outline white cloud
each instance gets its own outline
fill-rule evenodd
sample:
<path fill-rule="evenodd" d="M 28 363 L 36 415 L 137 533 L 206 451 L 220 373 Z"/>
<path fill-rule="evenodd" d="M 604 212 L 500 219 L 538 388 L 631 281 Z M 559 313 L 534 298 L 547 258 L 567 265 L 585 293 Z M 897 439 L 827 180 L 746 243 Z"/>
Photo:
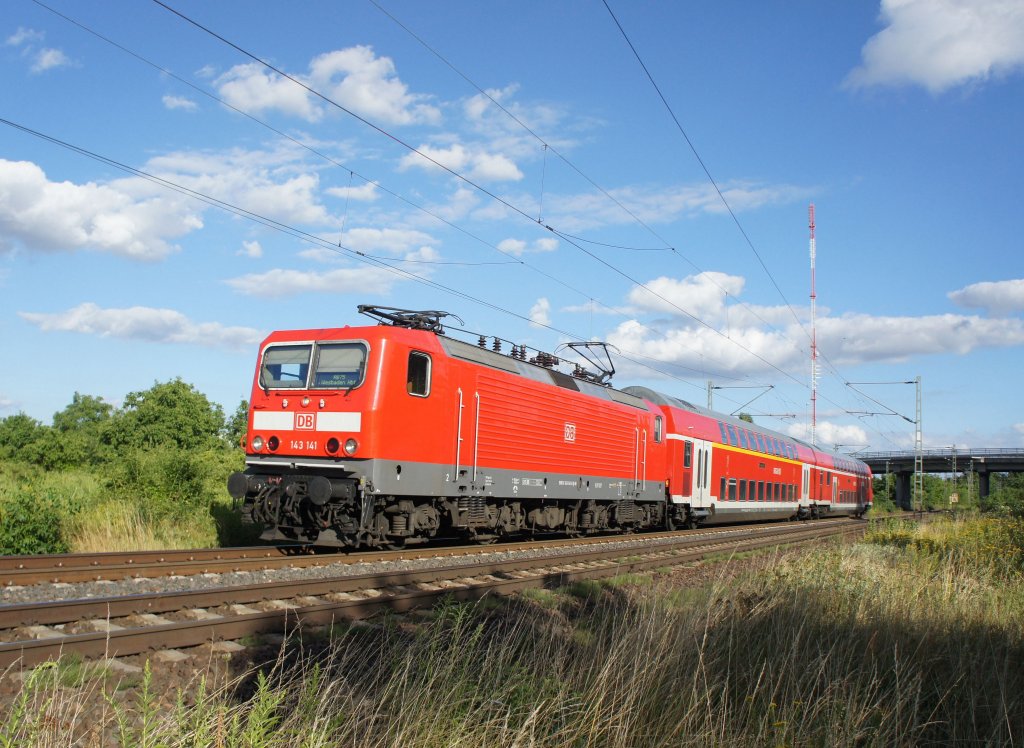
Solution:
<path fill-rule="evenodd" d="M 666 301 L 643 288 L 634 288 L 629 295 L 629 311 L 635 318 L 619 324 L 606 338 L 623 351 L 686 368 L 715 374 L 741 374 L 745 376 L 778 375 L 778 370 L 795 373 L 806 367 L 809 343 L 807 329 L 797 324 L 787 306 L 747 308 L 726 302 L 729 295 L 738 299 L 743 289 L 744 279 L 715 272 L 679 279 L 660 277 L 646 284 Z M 942 354 L 965 355 L 977 349 L 1024 346 L 1024 320 L 1016 318 L 996 319 L 950 314 L 919 317 L 880 317 L 863 314 L 850 314 L 837 317 L 828 316 L 827 310 L 820 310 L 817 331 L 818 346 L 835 365 L 847 366 L 873 362 L 900 362 L 913 356 Z M 672 306 L 672 302 L 693 315 L 696 320 Z M 798 317 L 806 320 L 806 310 L 798 309 Z M 590 307 L 580 307 L 575 311 L 590 311 Z"/>
<path fill-rule="evenodd" d="M 286 216 L 294 220 L 309 223 L 326 221 L 327 217 L 326 211 L 317 201 L 316 196 L 320 180 L 315 173 L 299 175 L 281 182 L 269 180 L 249 186 L 242 198 L 242 205 L 248 210 L 267 216 Z"/>
<path fill-rule="evenodd" d="M 177 249 L 166 241 L 201 227 L 202 221 L 191 203 L 177 196 L 147 197 L 139 179 L 114 181 L 106 185 L 91 183 L 51 182 L 36 164 L 29 162 L 13 162 L 0 159 L 0 250 L 13 250 L 20 245 L 32 251 L 55 252 L 85 249 L 112 253 L 139 260 L 159 260 Z"/>
<path fill-rule="evenodd" d="M 318 174 L 302 160 L 303 154 L 295 148 L 282 147 L 269 150 L 246 150 L 236 149 L 222 153 L 211 153 L 187 151 L 171 153 L 151 159 L 145 169 L 166 179 L 272 219 L 288 223 L 333 225 L 338 223 L 318 200 L 320 191 Z"/>
<path fill-rule="evenodd" d="M 864 428 L 855 424 L 839 424 L 826 420 L 818 420 L 815 425 L 815 441 L 819 448 L 827 451 L 833 449 L 834 445 L 840 445 L 837 454 L 845 455 L 850 453 L 854 447 L 864 447 L 871 444 L 872 440 Z M 785 430 L 788 435 L 810 442 L 810 423 L 798 423 L 788 426 Z"/>
<path fill-rule="evenodd" d="M 22 47 L 21 54 L 23 58 L 31 60 L 31 72 L 36 74 L 60 67 L 72 66 L 74 63 L 62 50 L 54 48 L 37 48 L 37 43 L 41 43 L 45 37 L 45 33 L 23 27 L 19 27 L 16 32 L 5 40 L 4 45 L 12 47 Z"/>
<path fill-rule="evenodd" d="M 526 251 L 527 244 L 524 240 L 513 239 L 509 238 L 501 241 L 496 246 L 501 251 L 519 257 Z"/>
<path fill-rule="evenodd" d="M 575 116 L 572 122 L 566 122 L 568 114 L 565 107 L 544 102 L 525 104 L 514 101 L 513 97 L 519 90 L 518 84 L 511 84 L 502 89 L 487 89 L 487 95 L 476 94 L 463 102 L 463 123 L 489 143 L 489 149 L 503 153 L 517 161 L 526 160 L 539 161 L 545 157 L 543 145 L 522 124 L 535 133 L 540 132 L 544 133 L 545 142 L 552 148 L 564 154 L 576 146 L 577 141 L 565 136 L 567 132 L 588 129 L 594 126 L 593 122 Z"/>
<path fill-rule="evenodd" d="M 0 394 L 0 410 L 9 410 L 13 409 L 16 404 L 16 401 Z"/>
<path fill-rule="evenodd" d="M 710 271 L 680 279 L 662 276 L 646 283 L 644 287 L 633 287 L 628 296 L 629 302 L 637 308 L 654 313 L 687 316 L 686 312 L 715 325 L 726 318 L 726 301 L 729 296 L 739 297 L 743 290 L 745 281 L 742 277 L 729 275 L 719 272 Z"/>
<path fill-rule="evenodd" d="M 247 327 L 230 327 L 217 323 L 195 323 L 176 310 L 136 306 L 122 309 L 104 309 L 92 303 L 85 303 L 61 313 L 44 313 L 18 312 L 19 316 L 46 332 L 71 332 L 136 341 L 159 343 L 191 344 L 219 348 L 246 349 L 258 343 L 265 336 L 265 332 Z"/>
<path fill-rule="evenodd" d="M 399 277 L 392 272 L 379 268 L 368 267 L 364 268 L 344 268 L 326 272 L 276 269 L 260 274 L 250 274 L 227 280 L 227 284 L 242 294 L 266 298 L 283 297 L 309 293 L 321 293 L 340 294 L 360 292 L 365 294 L 369 288 L 376 294 L 387 294 Z"/>
<path fill-rule="evenodd" d="M 254 62 L 235 66 L 215 80 L 220 98 L 235 108 L 253 114 L 276 110 L 314 123 L 322 117 L 322 110 L 314 104 L 310 93 L 292 81 L 268 70 L 263 65 Z"/>
<path fill-rule="evenodd" d="M 630 186 L 608 191 L 625 209 L 611 201 L 604 193 L 594 192 L 566 195 L 551 192 L 544 197 L 545 222 L 563 231 L 573 232 L 613 225 L 633 224 L 637 218 L 647 223 L 658 224 L 670 223 L 681 218 L 724 213 L 726 209 L 713 186 L 709 184 L 694 185 L 650 186 Z M 766 206 L 802 201 L 811 195 L 810 189 L 785 184 L 771 185 L 744 180 L 735 180 L 721 185 L 722 191 L 733 211 L 740 213 Z"/>
<path fill-rule="evenodd" d="M 441 255 L 433 247 L 427 246 L 423 246 L 407 253 L 402 257 L 403 261 L 418 263 L 432 263 L 441 260 Z M 423 274 L 423 271 L 416 271 L 420 274 Z"/>
<path fill-rule="evenodd" d="M 510 158 L 500 154 L 479 153 L 473 157 L 473 167 L 469 174 L 470 179 L 486 181 L 517 181 L 522 179 L 524 175 Z"/>
<path fill-rule="evenodd" d="M 308 74 L 291 76 L 350 110 L 368 119 L 394 125 L 439 122 L 440 110 L 426 103 L 428 96 L 410 93 L 407 86 L 396 75 L 394 63 L 387 57 L 376 57 L 371 47 L 361 45 L 318 55 L 310 62 Z M 312 122 L 318 122 L 327 111 L 333 111 L 302 86 L 254 62 L 233 67 L 216 80 L 220 96 L 234 107 L 252 113 L 274 110 Z"/>
<path fill-rule="evenodd" d="M 636 310 L 631 307 L 616 307 L 599 303 L 595 298 L 581 304 L 564 306 L 560 308 L 562 312 L 571 313 L 581 313 L 590 315 L 597 314 L 620 316 L 624 316 L 635 314 Z"/>
<path fill-rule="evenodd" d="M 481 200 L 479 192 L 460 183 L 455 190 L 444 204 L 428 206 L 431 212 L 448 221 L 459 221 L 471 213 L 480 205 Z"/>
<path fill-rule="evenodd" d="M 934 94 L 964 83 L 1010 73 L 1024 66 L 1024 5 L 1018 0 L 882 0 L 880 15 L 886 27 L 866 42 L 862 50 L 862 64 L 849 73 L 845 82 L 848 87 L 861 88 L 879 85 L 922 85 Z"/>
<path fill-rule="evenodd" d="M 547 298 L 541 297 L 536 302 L 531 308 L 529 313 L 529 317 L 531 321 L 531 325 L 536 327 L 549 326 L 551 323 L 550 315 L 551 305 Z"/>
<path fill-rule="evenodd" d="M 165 107 L 170 110 L 181 109 L 187 111 L 194 111 L 198 109 L 198 105 L 193 101 L 185 97 L 170 95 L 163 95 L 162 100 Z"/>
<path fill-rule="evenodd" d="M 941 354 L 945 353 L 965 355 L 976 349 L 1012 347 L 1024 345 L 1024 320 L 1014 318 L 996 319 L 948 314 L 917 317 L 874 317 L 863 314 L 851 314 L 836 318 L 827 317 L 819 320 L 818 331 L 819 344 L 836 364 L 873 361 L 903 361 L 914 355 Z"/>
<path fill-rule="evenodd" d="M 511 84 L 502 89 L 486 89 L 487 95 L 477 94 L 467 99 L 463 106 L 463 109 L 467 119 L 471 121 L 481 121 L 488 112 L 492 112 L 497 109 L 493 102 L 498 102 L 507 107 L 505 102 L 519 90 L 519 84 Z"/>
<path fill-rule="evenodd" d="M 346 248 L 369 252 L 386 252 L 396 254 L 406 252 L 424 245 L 437 244 L 436 240 L 425 232 L 409 229 L 381 229 L 362 227 L 347 230 L 340 240 Z"/>
<path fill-rule="evenodd" d="M 506 253 L 517 257 L 521 256 L 525 253 L 539 253 L 555 251 L 558 246 L 558 240 L 550 238 L 543 238 L 535 240 L 531 243 L 518 239 L 508 238 L 500 242 L 496 245 L 499 250 Z"/>
<path fill-rule="evenodd" d="M 33 63 L 30 70 L 34 73 L 39 73 L 56 68 L 70 66 L 73 64 L 72 60 L 65 55 L 62 50 L 51 48 L 47 48 L 39 51 L 33 57 Z"/>
<path fill-rule="evenodd" d="M 328 188 L 325 192 L 330 195 L 336 197 L 349 200 L 362 201 L 374 201 L 378 199 L 377 185 L 371 182 L 367 182 L 366 184 L 355 187 L 336 187 Z"/>
<path fill-rule="evenodd" d="M 958 290 L 949 293 L 948 297 L 957 305 L 968 308 L 978 308 L 986 310 L 989 314 L 1004 315 L 1024 311 L 1024 278 L 1003 281 L 975 283 Z"/>
<path fill-rule="evenodd" d="M 19 27 L 16 32 L 6 39 L 5 46 L 20 46 L 26 43 L 40 42 L 44 39 L 45 33 L 23 27 Z"/>
<path fill-rule="evenodd" d="M 410 153 L 403 157 L 399 166 L 402 171 L 413 167 L 429 170 L 439 170 L 438 164 L 475 181 L 517 181 L 522 179 L 524 175 L 510 158 L 502 154 L 490 153 L 477 146 L 467 146 L 457 143 L 447 147 L 418 146 L 418 153 Z"/>
<path fill-rule="evenodd" d="M 428 96 L 417 94 L 410 94 L 406 85 L 396 76 L 394 62 L 389 57 L 376 57 L 371 47 L 361 45 L 320 55 L 310 63 L 310 78 L 316 88 L 341 105 L 371 119 L 397 125 L 424 123 L 433 124 L 440 121 L 440 111 L 426 102 Z"/>
<path fill-rule="evenodd" d="M 322 247 L 313 247 L 299 251 L 297 254 L 301 258 L 324 264 L 337 264 L 344 261 L 346 256 L 342 249 L 334 250 Z"/>
<path fill-rule="evenodd" d="M 258 241 L 243 241 L 242 245 L 242 249 L 238 250 L 235 254 L 253 258 L 259 258 L 263 256 L 263 249 Z"/>
<path fill-rule="evenodd" d="M 419 153 L 410 153 L 403 157 L 399 168 L 405 169 L 416 167 L 427 169 L 436 169 L 438 164 L 454 171 L 462 171 L 470 161 L 469 151 L 463 146 L 459 144 L 454 144 L 446 148 L 437 148 L 422 144 L 418 149 Z"/>

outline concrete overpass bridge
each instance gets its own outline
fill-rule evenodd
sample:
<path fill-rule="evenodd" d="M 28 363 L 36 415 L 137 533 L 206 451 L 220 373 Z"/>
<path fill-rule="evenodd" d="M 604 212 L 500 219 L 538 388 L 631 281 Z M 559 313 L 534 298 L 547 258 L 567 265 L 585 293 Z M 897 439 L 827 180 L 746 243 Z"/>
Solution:
<path fill-rule="evenodd" d="M 1024 448 L 994 449 L 946 449 L 923 451 L 922 469 L 924 473 L 947 473 L 972 472 L 977 475 L 980 497 L 986 497 L 990 493 L 990 473 L 1024 472 Z M 911 451 L 901 451 L 860 453 L 855 456 L 867 463 L 875 476 L 890 474 L 896 475 L 896 491 L 895 500 L 898 506 L 909 508 L 911 503 L 911 483 L 914 472 L 915 452 Z"/>

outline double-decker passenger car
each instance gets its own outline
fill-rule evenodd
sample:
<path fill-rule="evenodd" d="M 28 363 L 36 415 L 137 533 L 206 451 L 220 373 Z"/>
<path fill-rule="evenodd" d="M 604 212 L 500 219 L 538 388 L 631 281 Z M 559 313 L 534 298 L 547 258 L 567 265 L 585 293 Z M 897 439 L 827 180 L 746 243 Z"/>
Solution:
<path fill-rule="evenodd" d="M 826 513 L 862 514 L 870 505 L 870 473 L 864 463 L 837 459 L 787 437 L 644 388 L 615 389 L 577 366 L 573 376 L 557 369 L 558 358 L 539 352 L 528 360 L 526 348 L 482 337 L 474 344 L 443 334 L 443 312 L 414 312 L 378 307 L 359 308 L 382 322 L 376 326 L 273 332 L 261 346 L 252 393 L 246 444 L 246 471 L 231 475 L 227 487 L 252 519 L 265 525 L 264 538 L 345 547 L 398 546 L 439 536 L 490 541 L 499 537 L 557 532 L 572 534 L 662 528 L 749 518 L 805 517 Z"/>

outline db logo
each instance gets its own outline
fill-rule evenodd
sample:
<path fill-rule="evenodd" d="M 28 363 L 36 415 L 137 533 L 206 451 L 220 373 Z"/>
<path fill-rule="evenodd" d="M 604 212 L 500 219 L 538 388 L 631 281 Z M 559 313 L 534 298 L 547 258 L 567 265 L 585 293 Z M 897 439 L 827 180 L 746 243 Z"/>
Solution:
<path fill-rule="evenodd" d="M 576 425 L 571 423 L 565 423 L 564 430 L 564 442 L 575 442 L 576 438 Z"/>
<path fill-rule="evenodd" d="M 295 416 L 295 429 L 300 430 L 315 430 L 315 413 L 297 413 Z"/>

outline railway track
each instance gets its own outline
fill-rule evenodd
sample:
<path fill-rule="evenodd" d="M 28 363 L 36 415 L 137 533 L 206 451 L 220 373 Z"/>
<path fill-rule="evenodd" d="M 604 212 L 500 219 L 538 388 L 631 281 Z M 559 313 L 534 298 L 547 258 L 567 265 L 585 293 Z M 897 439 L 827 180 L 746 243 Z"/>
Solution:
<path fill-rule="evenodd" d="M 584 538 L 565 538 L 525 541 L 492 545 L 422 546 L 406 550 L 341 553 L 307 553 L 302 546 L 291 545 L 206 549 L 42 555 L 36 556 L 0 556 L 0 587 L 15 587 L 42 584 L 90 582 L 268 570 L 273 569 L 435 558 L 493 553 L 496 549 L 504 552 L 614 543 L 629 539 L 656 541 L 681 536 L 706 536 L 743 534 L 772 525 L 742 525 L 683 531 L 645 533 L 641 535 L 603 535 Z"/>
<path fill-rule="evenodd" d="M 554 587 L 577 581 L 675 565 L 719 554 L 818 540 L 863 531 L 869 523 L 842 518 L 807 524 L 790 524 L 671 533 L 642 536 L 635 544 L 623 543 L 621 538 L 574 542 L 571 554 L 556 540 L 527 557 L 506 558 L 510 547 L 490 548 L 431 549 L 430 554 L 473 555 L 475 560 L 424 568 L 284 581 L 168 593 L 156 593 L 0 606 L 0 668 L 34 665 L 70 652 L 89 659 L 120 657 L 154 651 L 173 650 L 266 633 L 286 633 L 297 629 L 368 617 L 383 610 L 402 612 L 429 606 L 444 596 L 467 601 L 493 594 L 508 594 L 532 587 Z M 411 551 L 369 554 L 376 558 L 410 558 Z"/>

